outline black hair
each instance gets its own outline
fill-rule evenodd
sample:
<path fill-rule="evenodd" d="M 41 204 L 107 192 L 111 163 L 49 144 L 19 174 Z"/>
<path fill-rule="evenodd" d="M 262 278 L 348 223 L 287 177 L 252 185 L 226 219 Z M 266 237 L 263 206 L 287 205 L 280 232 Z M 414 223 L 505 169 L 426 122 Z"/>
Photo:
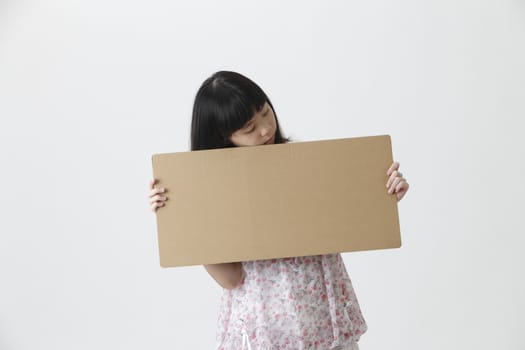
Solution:
<path fill-rule="evenodd" d="M 199 150 L 235 147 L 230 138 L 233 133 L 243 127 L 253 116 L 257 112 L 261 110 L 267 101 L 274 113 L 276 121 L 275 143 L 287 143 L 289 139 L 282 137 L 279 124 L 273 106 L 268 97 L 256 83 L 241 74 L 230 71 L 218 71 L 203 82 L 196 95 L 193 107 L 191 130 L 191 151 Z"/>

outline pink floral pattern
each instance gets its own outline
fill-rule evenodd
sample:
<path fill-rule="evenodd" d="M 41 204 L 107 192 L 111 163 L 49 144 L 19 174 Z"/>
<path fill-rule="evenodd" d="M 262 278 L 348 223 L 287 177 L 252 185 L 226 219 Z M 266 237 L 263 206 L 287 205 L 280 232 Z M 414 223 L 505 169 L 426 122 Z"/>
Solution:
<path fill-rule="evenodd" d="M 232 290 L 225 290 L 222 297 L 218 321 L 217 340 L 219 350 L 266 350 L 347 349 L 357 349 L 357 342 L 367 328 L 349 277 L 340 254 L 288 258 L 242 262 L 244 275 L 240 286 Z"/>

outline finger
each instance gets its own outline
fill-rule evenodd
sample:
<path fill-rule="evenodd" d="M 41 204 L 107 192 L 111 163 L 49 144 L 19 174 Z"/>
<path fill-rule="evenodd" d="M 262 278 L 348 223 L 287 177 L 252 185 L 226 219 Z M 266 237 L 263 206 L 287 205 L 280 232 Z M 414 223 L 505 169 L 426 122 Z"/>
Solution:
<path fill-rule="evenodd" d="M 162 202 L 167 200 L 167 197 L 158 195 L 156 195 L 150 198 L 150 203 L 158 202 Z"/>
<path fill-rule="evenodd" d="M 166 192 L 165 188 L 155 188 L 153 189 L 149 192 L 148 197 L 151 197 L 159 193 L 164 193 Z"/>
<path fill-rule="evenodd" d="M 166 204 L 163 202 L 155 202 L 151 204 L 152 208 L 155 209 L 163 206 Z"/>
<path fill-rule="evenodd" d="M 157 179 L 152 179 L 150 182 L 150 189 L 153 189 L 155 184 L 157 181 Z"/>
<path fill-rule="evenodd" d="M 399 191 L 396 192 L 397 200 L 398 201 L 400 201 L 406 194 L 409 186 L 408 183 L 404 182 L 403 182 L 401 187 Z"/>
<path fill-rule="evenodd" d="M 151 203 L 149 204 L 152 204 L 156 202 L 163 202 L 167 201 L 168 198 L 166 197 L 161 196 L 157 195 L 157 196 L 152 197 L 149 202 Z"/>
<path fill-rule="evenodd" d="M 405 191 L 405 188 L 407 184 L 405 180 L 402 177 L 401 180 L 397 185 L 396 187 L 395 185 L 395 192 L 398 192 Z"/>
<path fill-rule="evenodd" d="M 396 186 L 397 186 L 400 181 L 402 181 L 402 178 L 396 177 L 392 183 L 389 189 L 388 188 L 388 193 L 394 193 L 394 190 Z"/>
<path fill-rule="evenodd" d="M 393 162 L 393 163 L 387 171 L 387 175 L 390 175 L 394 170 L 398 169 L 400 164 L 397 162 Z"/>
<path fill-rule="evenodd" d="M 409 182 L 404 181 L 403 184 L 402 192 L 405 192 L 405 194 L 408 190 L 410 186 L 408 183 Z"/>
<path fill-rule="evenodd" d="M 399 201 L 405 196 L 407 192 L 409 187 L 410 187 L 408 183 L 407 182 L 403 182 L 402 185 L 403 185 L 401 189 L 397 194 L 397 201 Z"/>
<path fill-rule="evenodd" d="M 157 208 L 159 208 L 165 205 L 163 204 L 165 203 L 160 202 L 156 202 L 151 205 L 151 210 L 155 212 Z"/>
<path fill-rule="evenodd" d="M 394 187 L 394 192 L 397 193 L 401 192 L 405 190 L 405 185 L 406 183 L 404 179 L 401 179 L 398 184 Z"/>
<path fill-rule="evenodd" d="M 394 170 L 390 176 L 387 182 L 386 186 L 387 188 L 390 187 L 395 178 L 399 176 L 398 174 L 399 174 L 397 170 Z"/>

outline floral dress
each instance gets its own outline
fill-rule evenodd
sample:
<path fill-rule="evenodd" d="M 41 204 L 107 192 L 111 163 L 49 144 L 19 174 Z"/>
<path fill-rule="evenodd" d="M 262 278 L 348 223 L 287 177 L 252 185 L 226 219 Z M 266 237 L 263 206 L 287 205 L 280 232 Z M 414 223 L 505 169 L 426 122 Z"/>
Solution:
<path fill-rule="evenodd" d="M 331 254 L 279 259 L 248 261 L 242 263 L 244 276 L 240 286 L 231 290 L 224 290 L 220 306 L 217 334 L 218 350 L 278 350 L 335 349 L 357 349 L 357 342 L 367 328 L 343 261 L 340 254 Z"/>

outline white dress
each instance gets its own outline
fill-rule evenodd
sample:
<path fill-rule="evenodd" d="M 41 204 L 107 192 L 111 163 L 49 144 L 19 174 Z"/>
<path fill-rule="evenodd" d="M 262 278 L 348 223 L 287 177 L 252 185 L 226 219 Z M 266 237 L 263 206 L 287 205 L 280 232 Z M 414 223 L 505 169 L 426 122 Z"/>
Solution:
<path fill-rule="evenodd" d="M 357 349 L 357 342 L 367 328 L 350 280 L 340 254 L 311 256 L 242 262 L 243 280 L 240 286 L 232 290 L 225 290 L 221 300 L 218 322 L 217 339 L 219 350 L 274 350 L 339 349 Z"/>

